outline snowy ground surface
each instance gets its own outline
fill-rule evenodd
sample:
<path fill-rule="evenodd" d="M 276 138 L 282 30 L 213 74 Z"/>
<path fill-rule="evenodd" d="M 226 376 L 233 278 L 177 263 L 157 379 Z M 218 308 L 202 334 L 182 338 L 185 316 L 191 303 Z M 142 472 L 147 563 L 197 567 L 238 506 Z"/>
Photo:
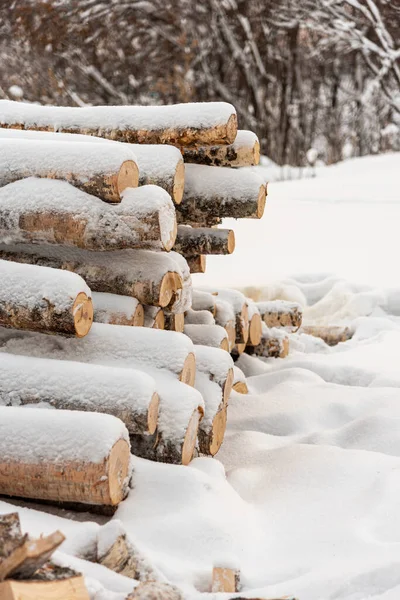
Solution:
<path fill-rule="evenodd" d="M 354 160 L 319 172 L 316 178 L 272 184 L 264 221 L 236 223 L 237 251 L 230 259 L 231 272 L 215 258 L 203 283 L 254 285 L 260 288 L 276 275 L 281 281 L 260 293 L 263 298 L 281 297 L 302 302 L 307 323 L 350 325 L 354 333 L 352 340 L 332 348 L 305 334 L 292 334 L 289 358 L 261 360 L 243 355 L 238 364 L 248 377 L 250 395 L 231 394 L 226 439 L 216 459 L 198 458 L 189 467 L 171 466 L 134 459 L 133 489 L 116 514 L 134 541 L 168 579 L 181 586 L 189 598 L 200 599 L 199 592 L 209 592 L 212 565 L 240 567 L 244 596 L 265 598 L 291 594 L 302 600 L 398 600 L 400 596 L 400 286 L 397 264 L 399 245 L 397 232 L 400 214 L 400 194 L 395 178 L 400 169 L 400 154 Z M 99 530 L 99 520 L 84 514 L 77 521 L 21 508 L 22 527 L 36 535 L 60 528 L 69 537 L 56 555 L 58 560 L 84 571 L 94 600 L 122 600 L 133 585 L 131 581 L 71 556 L 84 554 Z M 0 512 L 7 512 L 12 506 L 0 501 Z M 223 595 L 206 594 L 202 598 L 222 600 Z"/>

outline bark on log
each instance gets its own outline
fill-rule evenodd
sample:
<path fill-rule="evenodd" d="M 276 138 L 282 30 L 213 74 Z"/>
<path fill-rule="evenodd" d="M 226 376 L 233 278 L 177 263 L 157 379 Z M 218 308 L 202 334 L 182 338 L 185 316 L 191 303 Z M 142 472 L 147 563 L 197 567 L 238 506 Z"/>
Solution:
<path fill-rule="evenodd" d="M 231 305 L 235 316 L 235 327 L 236 331 L 235 344 L 246 344 L 249 336 L 249 326 L 248 305 L 245 297 L 241 292 L 232 289 L 218 288 L 206 288 L 217 295 L 217 304 L 221 300 Z"/>
<path fill-rule="evenodd" d="M 116 505 L 126 496 L 126 480 L 129 471 L 130 451 L 127 429 L 116 417 L 102 414 L 44 410 L 29 408 L 0 407 L 0 487 L 3 495 L 45 500 L 82 503 L 96 505 Z M 23 440 L 23 444 L 15 444 L 18 439 Z"/>
<path fill-rule="evenodd" d="M 165 324 L 165 319 L 163 310 L 159 307 L 149 306 L 145 305 L 144 308 L 144 326 L 148 328 L 158 329 L 160 330 L 164 330 Z"/>
<path fill-rule="evenodd" d="M 100 324 L 95 323 L 88 337 L 80 340 L 70 339 L 59 336 L 47 336 L 36 333 L 24 333 L 13 330 L 0 330 L 0 350 L 7 353 L 46 358 L 50 356 L 54 359 L 117 366 L 125 368 L 142 369 L 150 366 L 158 370 L 170 371 L 179 380 L 190 385 L 194 384 L 196 365 L 193 344 L 187 336 L 179 333 L 142 328 Z"/>
<path fill-rule="evenodd" d="M 229 352 L 232 352 L 236 342 L 236 317 L 233 308 L 232 304 L 221 299 L 217 297 L 216 301 L 216 305 L 215 322 L 226 330 L 228 336 L 229 346 Z"/>
<path fill-rule="evenodd" d="M 0 406 L 40 405 L 72 411 L 95 412 L 113 415 L 123 421 L 130 433 L 154 433 L 157 427 L 159 402 L 155 380 L 139 370 L 104 366 L 70 361 L 31 357 L 2 353 L 0 357 Z"/>
<path fill-rule="evenodd" d="M 278 327 L 288 327 L 297 330 L 301 326 L 302 320 L 302 308 L 298 303 L 281 300 L 277 300 L 273 301 L 262 301 L 257 303 L 257 306 L 264 322 L 269 328 Z"/>
<path fill-rule="evenodd" d="M 33 540 L 32 539 L 24 541 L 21 545 L 14 549 L 9 556 L 0 562 L 0 582 L 8 578 L 28 579 L 49 560 L 52 554 L 61 544 L 65 540 L 65 536 L 61 532 L 58 531 L 48 536 Z"/>
<path fill-rule="evenodd" d="M 84 337 L 90 330 L 93 320 L 93 309 L 90 290 L 80 276 L 34 265 L 22 265 L 0 260 L 0 325 L 7 327 L 67 335 L 79 337 Z"/>
<path fill-rule="evenodd" d="M 221 446 L 224 438 L 226 427 L 226 407 L 224 404 L 223 394 L 220 386 L 215 382 L 210 380 L 208 373 L 201 372 L 197 372 L 196 376 L 195 387 L 203 396 L 205 407 L 204 417 L 200 423 L 198 433 L 199 449 L 202 454 L 213 456 L 217 453 Z"/>
<path fill-rule="evenodd" d="M 181 274 L 182 280 L 182 289 L 177 292 L 174 298 L 167 307 L 169 312 L 176 313 L 183 313 L 192 306 L 192 281 L 189 266 L 184 257 L 175 251 L 171 251 L 168 256 L 177 264 Z"/>
<path fill-rule="evenodd" d="M 53 141 L 0 138 L 0 186 L 4 186 L 17 180 L 32 177 L 39 177 L 65 180 L 87 193 L 112 203 L 120 202 L 122 192 L 127 188 L 137 187 L 139 182 L 139 172 L 134 153 L 128 146 L 117 146 L 85 144 L 74 142 L 67 145 Z"/>
<path fill-rule="evenodd" d="M 224 255 L 233 253 L 235 246 L 235 238 L 234 231 L 229 229 L 205 228 L 196 228 L 184 225 L 179 225 L 175 245 L 174 250 L 184 255 L 190 256 L 194 256 L 199 254 Z"/>
<path fill-rule="evenodd" d="M 178 223 L 188 224 L 213 225 L 218 223 L 221 218 L 229 217 L 238 218 L 261 218 L 264 212 L 266 197 L 266 185 L 261 177 L 252 171 L 194 165 L 188 164 L 186 168 L 185 190 L 182 202 L 177 209 Z"/>
<path fill-rule="evenodd" d="M 147 250 L 129 250 L 109 252 L 93 252 L 69 248 L 62 248 L 54 246 L 21 245 L 0 245 L 0 259 L 17 262 L 51 267 L 74 272 L 82 276 L 94 291 L 134 297 L 141 303 L 164 307 L 174 301 L 182 287 L 182 277 L 178 264 L 166 253 L 154 252 Z"/>
<path fill-rule="evenodd" d="M 299 333 L 303 333 L 312 336 L 321 338 L 327 345 L 332 346 L 336 345 L 339 343 L 344 342 L 352 338 L 353 333 L 350 328 L 341 326 L 323 326 L 303 325 L 299 331 Z"/>
<path fill-rule="evenodd" d="M 207 374 L 210 380 L 218 384 L 222 390 L 223 406 L 227 406 L 232 388 L 233 382 L 233 370 L 234 364 L 230 355 L 226 352 L 217 348 L 201 345 L 195 345 L 196 365 L 197 371 Z"/>
<path fill-rule="evenodd" d="M 214 567 L 212 577 L 212 587 L 211 591 L 214 593 L 227 592 L 233 593 L 239 591 L 240 587 L 240 571 L 228 568 L 218 567 Z"/>
<path fill-rule="evenodd" d="M 56 600 L 91 600 L 85 584 L 83 576 L 77 575 L 76 576 L 50 581 L 33 580 L 25 581 L 8 580 L 4 582 L 0 583 L 0 598 L 3 600 Z"/>
<path fill-rule="evenodd" d="M 115 207 L 106 204 L 63 181 L 55 181 L 48 179 L 27 178 L 10 184 L 0 189 L 0 238 L 5 239 L 8 244 L 20 243 L 57 244 L 99 251 L 138 248 L 170 250 L 174 242 L 176 234 L 176 221 L 175 212 L 170 197 L 162 190 L 151 185 L 136 189 L 130 188 L 123 193 L 123 201 Z"/>
<path fill-rule="evenodd" d="M 182 333 L 184 332 L 185 317 L 184 313 L 172 313 L 164 309 L 164 327 L 166 330 L 179 332 Z"/>
<path fill-rule="evenodd" d="M 184 597 L 180 590 L 171 584 L 158 582 L 146 582 L 138 585 L 134 590 L 125 600 L 184 600 Z"/>
<path fill-rule="evenodd" d="M 289 352 L 289 339 L 282 329 L 275 328 L 269 329 L 263 322 L 263 331 L 260 344 L 256 346 L 247 345 L 245 349 L 246 353 L 267 358 L 285 358 Z"/>
<path fill-rule="evenodd" d="M 189 267 L 191 273 L 205 273 L 206 269 L 206 255 L 188 256 L 185 255 L 185 258 Z"/>
<path fill-rule="evenodd" d="M 244 130 L 238 130 L 236 137 L 233 143 L 228 145 L 214 145 L 204 146 L 186 147 L 182 149 L 184 159 L 186 163 L 191 163 L 222 167 L 241 167 L 258 165 L 260 158 L 260 146 L 258 138 L 253 132 Z"/>
<path fill-rule="evenodd" d="M 184 334 L 190 338 L 194 344 L 209 346 L 222 349 L 228 352 L 229 350 L 229 343 L 228 336 L 224 328 L 217 325 L 185 325 L 184 330 Z"/>
<path fill-rule="evenodd" d="M 119 106 L 67 107 L 43 106 L 5 100 L 0 100 L 0 126 L 5 128 L 28 129 L 36 129 L 44 131 L 59 131 L 92 135 L 123 142 L 145 144 L 169 144 L 181 146 L 197 144 L 228 144 L 233 142 L 237 133 L 237 122 L 236 111 L 232 105 L 224 102 L 192 103 L 163 106 Z"/>
<path fill-rule="evenodd" d="M 143 307 L 136 298 L 107 293 L 93 292 L 92 297 L 94 312 L 94 322 L 106 324 L 132 326 L 136 326 L 140 327 L 144 325 L 144 311 Z"/>
<path fill-rule="evenodd" d="M 216 297 L 212 294 L 199 289 L 194 288 L 192 292 L 192 306 L 191 308 L 195 311 L 206 310 L 210 312 L 214 317 L 216 313 Z"/>

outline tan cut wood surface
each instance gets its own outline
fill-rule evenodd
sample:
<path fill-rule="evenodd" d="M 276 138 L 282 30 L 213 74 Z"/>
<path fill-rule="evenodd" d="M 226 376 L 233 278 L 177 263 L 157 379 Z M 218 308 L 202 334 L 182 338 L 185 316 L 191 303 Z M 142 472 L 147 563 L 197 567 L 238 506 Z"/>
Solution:
<path fill-rule="evenodd" d="M 179 375 L 179 380 L 184 383 L 193 387 L 194 386 L 196 371 L 196 360 L 195 356 L 191 351 L 188 355 L 184 362 L 184 364 L 181 372 Z"/>
<path fill-rule="evenodd" d="M 58 548 L 65 539 L 64 535 L 58 531 L 48 536 L 33 540 L 30 539 L 25 541 L 11 552 L 7 557 L 0 562 L 0 581 L 12 577 L 20 579 L 29 579 L 44 563 L 48 561 L 53 552 Z"/>
<path fill-rule="evenodd" d="M 83 576 L 78 576 L 67 579 L 52 581 L 37 581 L 33 580 L 27 581 L 20 581 L 10 580 L 0 583 L 0 596 L 1 600 L 90 600 L 89 594 L 85 585 Z"/>
<path fill-rule="evenodd" d="M 214 567 L 212 577 L 212 587 L 211 591 L 214 593 L 225 592 L 233 593 L 239 591 L 240 577 L 239 571 L 227 568 L 218 567 Z"/>
<path fill-rule="evenodd" d="M 185 258 L 189 267 L 191 273 L 205 273 L 206 269 L 206 256 L 204 255 L 190 256 L 185 255 Z"/>

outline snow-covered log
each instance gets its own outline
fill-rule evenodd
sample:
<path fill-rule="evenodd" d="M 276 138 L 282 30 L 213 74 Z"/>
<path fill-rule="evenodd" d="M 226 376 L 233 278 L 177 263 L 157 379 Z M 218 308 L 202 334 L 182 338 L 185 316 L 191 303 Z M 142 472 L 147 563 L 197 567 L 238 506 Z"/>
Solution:
<path fill-rule="evenodd" d="M 106 324 L 132 326 L 144 326 L 144 311 L 143 307 L 136 298 L 107 293 L 96 292 L 92 292 L 92 297 L 94 312 L 94 322 Z"/>
<path fill-rule="evenodd" d="M 162 330 L 165 328 L 165 319 L 163 310 L 159 307 L 144 305 L 144 327 Z"/>
<path fill-rule="evenodd" d="M 206 373 L 210 380 L 218 384 L 222 391 L 223 405 L 227 406 L 232 388 L 234 375 L 233 372 L 234 364 L 230 354 L 223 350 L 203 345 L 195 345 L 196 366 L 197 372 Z"/>
<path fill-rule="evenodd" d="M 82 337 L 86 336 L 92 326 L 93 318 L 93 308 L 90 290 L 82 278 L 78 275 L 35 265 L 26 265 L 0 260 L 0 325 L 13 328 Z"/>
<path fill-rule="evenodd" d="M 195 311 L 204 310 L 208 310 L 214 317 L 216 312 L 216 296 L 208 292 L 195 288 L 192 291 L 192 309 Z"/>
<path fill-rule="evenodd" d="M 0 407 L 0 488 L 3 495 L 55 501 L 84 503 L 94 505 L 116 505 L 126 496 L 129 471 L 130 451 L 128 431 L 122 422 L 111 415 L 68 411 L 56 411 L 19 407 Z"/>
<path fill-rule="evenodd" d="M 277 327 L 289 327 L 297 330 L 301 326 L 302 320 L 302 308 L 300 304 L 283 300 L 275 300 L 271 301 L 262 301 L 256 303 L 264 323 L 270 328 Z"/>
<path fill-rule="evenodd" d="M 174 586 L 168 583 L 156 582 L 148 582 L 141 583 L 136 587 L 135 587 L 132 593 L 127 596 L 126 600 L 184 600 L 184 597 L 180 590 Z"/>
<path fill-rule="evenodd" d="M 24 539 L 21 535 L 20 545 L 16 547 L 13 551 L 0 561 L 0 582 L 6 579 L 28 579 L 49 560 L 54 551 L 65 541 L 65 537 L 60 531 L 56 531 L 48 536 L 43 536 L 37 539 Z M 0 595 L 2 599 L 10 597 Z M 1 544 L 4 541 L 0 539 Z"/>
<path fill-rule="evenodd" d="M 203 397 L 205 406 L 204 416 L 199 425 L 198 437 L 199 445 L 199 449 L 202 454 L 214 456 L 220 448 L 224 438 L 226 427 L 226 407 L 224 403 L 221 387 L 215 382 L 211 381 L 207 373 L 198 371 L 196 375 L 195 388 L 200 392 Z"/>
<path fill-rule="evenodd" d="M 122 193 L 122 203 L 112 208 L 137 239 L 136 244 L 129 247 L 160 249 L 170 251 L 175 242 L 177 229 L 175 209 L 169 194 L 164 190 L 154 185 L 146 185 L 135 189 L 129 188 Z"/>
<path fill-rule="evenodd" d="M 262 331 L 262 337 L 260 343 L 256 346 L 247 345 L 245 349 L 246 353 L 267 358 L 285 358 L 289 352 L 289 339 L 284 330 L 280 328 L 273 328 L 269 329 L 263 322 Z"/>
<path fill-rule="evenodd" d="M 168 145 L 130 144 L 129 147 L 135 155 L 139 171 L 139 185 L 153 184 L 162 188 L 168 192 L 175 204 L 179 204 L 183 197 L 185 169 L 181 153 L 178 148 Z M 92 143 L 96 142 L 121 145 L 120 143 L 98 137 L 84 135 L 42 131 L 9 129 L 0 128 L 0 140 L 5 138 L 50 141 L 76 143 Z"/>
<path fill-rule="evenodd" d="M 240 587 L 240 571 L 229 568 L 223 567 L 214 567 L 212 575 L 212 582 L 211 591 L 214 593 L 219 593 L 223 592 L 228 593 L 234 593 L 239 591 Z"/>
<path fill-rule="evenodd" d="M 185 167 L 185 189 L 182 202 L 177 209 L 178 222 L 204 225 L 211 225 L 219 223 L 220 219 L 225 217 L 244 218 L 261 218 L 264 212 L 266 197 L 266 186 L 263 179 L 257 174 L 250 170 L 233 169 L 190 164 Z"/>
<path fill-rule="evenodd" d="M 246 379 L 246 377 L 241 369 L 239 369 L 235 364 L 233 371 L 233 390 L 237 392 L 237 393 L 246 394 L 248 393 L 248 389 Z"/>
<path fill-rule="evenodd" d="M 67 182 L 48 179 L 26 178 L 0 188 L 0 238 L 8 243 L 59 244 L 63 246 L 74 246 L 82 249 L 102 251 L 108 250 L 140 248 L 171 249 L 176 236 L 176 218 L 172 203 L 166 192 L 154 186 L 147 186 L 136 189 L 130 188 L 123 192 L 123 201 L 115 207 L 107 205 L 96 198 L 74 187 Z"/>
<path fill-rule="evenodd" d="M 183 225 L 179 225 L 178 227 L 174 250 L 184 255 L 191 256 L 202 254 L 224 255 L 233 253 L 235 246 L 235 238 L 234 231 L 229 229 L 225 229 L 194 227 Z"/>
<path fill-rule="evenodd" d="M 95 252 L 65 247 L 31 245 L 27 244 L 9 245 L 2 244 L 0 248 L 0 259 L 17 262 L 51 267 L 77 273 L 83 277 L 94 291 L 135 297 L 141 303 L 164 307 L 180 297 L 183 284 L 180 269 L 176 261 L 172 259 L 169 253 L 154 252 L 147 250 L 125 250 L 109 252 Z"/>
<path fill-rule="evenodd" d="M 214 288 L 207 288 L 207 291 L 217 294 L 217 302 L 221 300 L 231 305 L 235 316 L 236 340 L 236 344 L 244 344 L 247 342 L 249 333 L 249 326 L 248 305 L 245 296 L 237 290 L 213 287 Z"/>
<path fill-rule="evenodd" d="M 215 322 L 226 330 L 228 336 L 229 344 L 229 350 L 231 353 L 236 342 L 236 318 L 235 313 L 231 304 L 221 299 L 217 295 L 216 302 Z"/>
<path fill-rule="evenodd" d="M 196 324 L 211 325 L 215 324 L 215 320 L 211 312 L 207 310 L 197 310 L 189 309 L 185 314 L 185 324 L 189 325 L 192 324 Z"/>
<path fill-rule="evenodd" d="M 166 330 L 179 332 L 182 333 L 184 332 L 185 317 L 184 313 L 173 313 L 164 309 L 164 327 Z"/>
<path fill-rule="evenodd" d="M 171 251 L 168 256 L 178 265 L 182 279 L 182 289 L 177 292 L 172 300 L 167 307 L 170 312 L 178 314 L 183 313 L 192 306 L 192 282 L 190 269 L 187 261 L 182 255 L 174 251 Z"/>
<path fill-rule="evenodd" d="M 134 152 L 128 146 L 120 145 L 110 146 L 105 144 L 99 145 L 88 144 L 82 145 L 76 142 L 65 144 L 52 141 L 0 138 L 0 186 L 4 186 L 17 180 L 30 177 L 61 179 L 67 181 L 85 192 L 109 202 L 119 202 L 123 191 L 127 188 L 137 187 L 139 182 L 139 173 Z"/>
<path fill-rule="evenodd" d="M 41 334 L 2 329 L 0 333 L 0 351 L 15 354 L 45 358 L 50 357 L 56 359 L 140 369 L 151 366 L 155 369 L 161 369 L 173 373 L 174 377 L 190 385 L 194 384 L 196 367 L 195 362 L 194 347 L 190 339 L 181 333 L 136 327 L 129 327 L 94 323 L 90 333 L 84 339 L 78 340 L 56 336 L 46 336 Z"/>
<path fill-rule="evenodd" d="M 209 346 L 219 348 L 228 352 L 229 350 L 229 342 L 227 333 L 224 328 L 217 325 L 184 325 L 184 334 L 190 338 L 194 344 Z"/>
<path fill-rule="evenodd" d="M 41 405 L 65 410 L 106 413 L 121 418 L 130 433 L 154 433 L 157 427 L 159 399 L 154 379 L 139 370 L 103 366 L 78 362 L 39 358 L 2 353 L 0 359 L 0 406 Z"/>
<path fill-rule="evenodd" d="M 298 332 L 310 335 L 321 338 L 328 346 L 333 346 L 351 339 L 353 333 L 349 327 L 337 326 L 326 326 L 304 325 Z"/>
<path fill-rule="evenodd" d="M 191 273 L 205 273 L 206 269 L 206 256 L 204 255 L 197 255 L 191 256 L 185 255 L 185 258 L 189 267 Z"/>
<path fill-rule="evenodd" d="M 186 163 L 193 163 L 211 166 L 228 167 L 240 167 L 258 165 L 260 158 L 260 146 L 258 138 L 253 132 L 244 130 L 238 130 L 236 137 L 233 143 L 228 145 L 219 145 L 187 147 L 182 149 L 184 159 Z"/>
<path fill-rule="evenodd" d="M 0 583 L 0 598 L 7 600 L 34 600 L 38 599 L 55 600 L 63 599 L 74 600 L 90 600 L 84 577 L 68 568 L 61 568 L 57 566 L 55 577 L 51 570 L 52 577 L 48 580 L 42 577 L 46 570 L 39 571 L 41 579 L 18 580 L 10 579 Z"/>
<path fill-rule="evenodd" d="M 260 343 L 262 335 L 262 321 L 260 313 L 257 304 L 251 299 L 247 298 L 249 325 L 249 335 L 247 343 L 251 345 L 257 345 Z"/>
<path fill-rule="evenodd" d="M 201 143 L 205 145 L 224 143 L 228 144 L 233 142 L 237 133 L 237 122 L 236 111 L 232 105 L 224 102 L 194 103 L 160 106 L 108 106 L 74 107 L 42 106 L 33 104 L 4 100 L 0 102 L 0 126 L 19 129 L 38 129 L 46 131 L 59 131 L 92 135 L 129 143 L 188 145 Z"/>

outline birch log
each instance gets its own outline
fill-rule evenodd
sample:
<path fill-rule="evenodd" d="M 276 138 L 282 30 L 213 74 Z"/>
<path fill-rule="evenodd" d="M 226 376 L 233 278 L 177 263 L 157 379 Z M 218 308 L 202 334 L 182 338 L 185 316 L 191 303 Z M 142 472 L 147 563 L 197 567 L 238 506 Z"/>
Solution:
<path fill-rule="evenodd" d="M 199 449 L 202 454 L 214 456 L 220 448 L 224 438 L 226 427 L 226 408 L 224 405 L 222 390 L 218 384 L 210 380 L 208 374 L 199 371 L 196 375 L 195 387 L 203 396 L 205 407 L 204 417 L 200 422 L 198 434 Z"/>
<path fill-rule="evenodd" d="M 236 342 L 236 316 L 232 304 L 221 299 L 217 295 L 216 301 L 216 305 L 215 322 L 226 330 L 228 336 L 229 346 L 229 352 L 232 352 Z"/>
<path fill-rule="evenodd" d="M 317 337 L 323 340 L 328 346 L 333 346 L 351 339 L 353 333 L 349 327 L 337 326 L 325 326 L 305 325 L 300 328 L 299 333 L 303 333 Z"/>
<path fill-rule="evenodd" d="M 258 306 L 252 299 L 246 298 L 246 300 L 248 307 L 249 329 L 249 335 L 247 343 L 254 346 L 259 344 L 261 340 L 262 334 L 262 321 Z"/>
<path fill-rule="evenodd" d="M 263 179 L 257 174 L 250 170 L 234 170 L 227 168 L 188 164 L 185 170 L 185 189 L 182 202 L 177 209 L 178 222 L 203 225 L 209 226 L 218 223 L 220 219 L 225 217 L 244 218 L 261 218 L 264 212 L 266 197 L 266 186 Z"/>
<path fill-rule="evenodd" d="M 176 262 L 166 253 L 154 252 L 147 250 L 125 250 L 110 252 L 94 252 L 69 248 L 62 248 L 55 246 L 40 246 L 24 244 L 14 245 L 4 245 L 0 246 L 0 259 L 10 261 L 51 267 L 76 273 L 82 276 L 94 291 L 134 297 L 143 304 L 157 305 L 163 307 L 171 303 L 177 296 L 182 288 L 182 279 L 181 272 Z"/>
<path fill-rule="evenodd" d="M 153 184 L 162 188 L 168 192 L 175 204 L 179 204 L 182 200 L 184 187 L 184 166 L 181 153 L 178 148 L 168 145 L 129 144 L 129 148 L 135 155 L 139 171 L 139 185 Z M 0 138 L 33 140 L 81 143 L 92 143 L 96 142 L 121 145 L 123 144 L 99 137 L 76 134 L 29 130 L 5 129 L 0 128 Z"/>
<path fill-rule="evenodd" d="M 46 179 L 28 178 L 0 187 L 0 237 L 9 243 L 59 244 L 65 246 L 73 246 L 84 249 L 102 251 L 129 248 L 171 249 L 176 235 L 176 218 L 172 203 L 166 192 L 154 186 L 146 186 L 135 190 L 131 188 L 123 192 L 123 201 L 115 207 L 106 204 L 65 182 Z"/>
<path fill-rule="evenodd" d="M 203 254 L 224 255 L 233 253 L 235 246 L 235 238 L 234 231 L 229 229 L 206 228 L 200 227 L 197 228 L 184 225 L 179 225 L 177 232 L 176 242 L 175 240 L 174 250 L 184 255 L 193 256 L 199 254 Z"/>
<path fill-rule="evenodd" d="M 182 333 L 184 332 L 185 317 L 184 313 L 174 313 L 164 310 L 164 327 L 166 330 L 179 332 Z"/>
<path fill-rule="evenodd" d="M 143 307 L 136 298 L 107 293 L 93 292 L 92 296 L 94 311 L 94 322 L 106 324 L 132 326 L 144 326 L 144 311 Z"/>
<path fill-rule="evenodd" d="M 169 144 L 181 146 L 197 144 L 228 144 L 233 142 L 237 133 L 237 122 L 236 111 L 232 105 L 224 102 L 192 103 L 163 106 L 117 106 L 69 107 L 43 106 L 12 101 L 2 100 L 0 104 L 0 127 L 22 129 L 38 129 L 44 131 L 59 131 L 97 136 L 123 142 L 145 144 Z"/>
<path fill-rule="evenodd" d="M 247 394 L 249 390 L 247 386 L 246 377 L 241 369 L 239 369 L 235 364 L 233 371 L 233 390 L 238 393 L 245 394 Z"/>
<path fill-rule="evenodd" d="M 122 420 L 131 434 L 140 433 L 154 433 L 157 427 L 159 399 L 154 379 L 142 372 L 137 370 L 76 362 L 24 356 L 2 353 L 0 359 L 0 406 L 19 406 L 46 403 L 48 407 L 73 411 L 94 412 L 109 414 Z"/>
<path fill-rule="evenodd" d="M 224 328 L 217 325 L 184 325 L 184 334 L 190 338 L 194 344 L 209 346 L 222 349 L 228 352 L 229 350 L 229 343 L 228 336 Z"/>
<path fill-rule="evenodd" d="M 220 349 L 202 345 L 195 345 L 196 367 L 198 372 L 206 373 L 210 380 L 216 383 L 222 389 L 223 407 L 227 406 L 232 389 L 234 373 L 233 375 L 234 364 L 230 354 Z"/>
<path fill-rule="evenodd" d="M 189 325 L 192 324 L 196 324 L 211 325 L 215 324 L 215 320 L 211 312 L 207 310 L 197 310 L 189 309 L 185 314 L 185 324 Z"/>
<path fill-rule="evenodd" d="M 127 494 L 127 478 L 129 471 L 130 451 L 128 433 L 122 422 L 114 417 L 103 414 L 44 410 L 33 408 L 0 407 L 0 488 L 3 495 L 55 501 L 84 503 L 94 505 L 117 505 Z M 15 442 L 23 439 L 23 443 Z"/>
<path fill-rule="evenodd" d="M 51 357 L 55 359 L 124 367 L 139 369 L 150 366 L 154 368 L 169 371 L 178 379 L 193 386 L 196 371 L 194 349 L 192 342 L 188 337 L 180 333 L 136 327 L 129 327 L 94 323 L 89 335 L 82 340 L 9 330 L 4 329 L 0 330 L 0 352 L 45 358 Z"/>
<path fill-rule="evenodd" d="M 204 255 L 199 255 L 191 256 L 185 255 L 185 258 L 189 267 L 191 273 L 205 273 L 206 269 L 206 256 Z"/>
<path fill-rule="evenodd" d="M 188 263 L 184 257 L 175 251 L 170 251 L 169 256 L 178 266 L 182 279 L 182 289 L 177 291 L 173 299 L 166 309 L 170 312 L 178 314 L 183 313 L 192 306 L 192 298 L 193 292 L 191 274 Z"/>
<path fill-rule="evenodd" d="M 0 260 L 0 325 L 7 327 L 52 333 L 58 333 L 71 336 L 84 337 L 90 330 L 93 320 L 93 309 L 90 290 L 82 278 L 78 275 L 38 266 L 17 264 Z"/>
<path fill-rule="evenodd" d="M 256 346 L 247 345 L 245 349 L 246 353 L 252 355 L 252 354 L 266 358 L 285 358 L 289 352 L 289 338 L 282 329 L 276 328 L 269 329 L 263 322 L 261 343 Z"/>
<path fill-rule="evenodd" d="M 196 311 L 201 310 L 208 310 L 214 317 L 216 312 L 216 296 L 208 292 L 195 288 L 192 291 L 192 309 Z"/>
<path fill-rule="evenodd" d="M 149 306 L 144 306 L 144 326 L 148 328 L 163 330 L 165 326 L 165 321 L 164 314 L 163 310 L 159 307 Z"/>
<path fill-rule="evenodd" d="M 137 187 L 139 182 L 139 173 L 134 152 L 128 146 L 120 145 L 116 146 L 87 144 L 83 145 L 77 142 L 65 144 L 54 141 L 0 138 L 0 186 L 4 186 L 17 180 L 30 177 L 58 179 L 65 180 L 87 193 L 109 202 L 119 202 L 123 191 L 127 188 Z"/>
<path fill-rule="evenodd" d="M 0 562 L 0 581 L 11 578 L 20 579 L 28 579 L 49 560 L 53 552 L 65 541 L 65 537 L 59 530 L 52 534 L 36 539 L 29 539 L 21 543 L 13 552 Z"/>
<path fill-rule="evenodd" d="M 288 327 L 296 330 L 301 326 L 302 320 L 302 310 L 301 305 L 295 302 L 291 302 L 282 300 L 276 300 L 272 301 L 261 301 L 257 303 L 257 306 L 264 322 L 269 328 L 278 327 Z"/>
<path fill-rule="evenodd" d="M 238 130 L 236 137 L 233 143 L 228 145 L 215 145 L 188 147 L 182 149 L 184 159 L 186 163 L 193 163 L 211 166 L 226 167 L 240 167 L 258 165 L 260 158 L 260 146 L 258 138 L 253 132 L 244 130 Z"/>
<path fill-rule="evenodd" d="M 207 288 L 207 291 L 217 294 L 217 302 L 221 300 L 231 305 L 235 316 L 236 340 L 235 338 L 236 344 L 246 344 L 249 333 L 249 318 L 247 301 L 244 295 L 237 290 L 213 287 L 214 288 Z"/>

